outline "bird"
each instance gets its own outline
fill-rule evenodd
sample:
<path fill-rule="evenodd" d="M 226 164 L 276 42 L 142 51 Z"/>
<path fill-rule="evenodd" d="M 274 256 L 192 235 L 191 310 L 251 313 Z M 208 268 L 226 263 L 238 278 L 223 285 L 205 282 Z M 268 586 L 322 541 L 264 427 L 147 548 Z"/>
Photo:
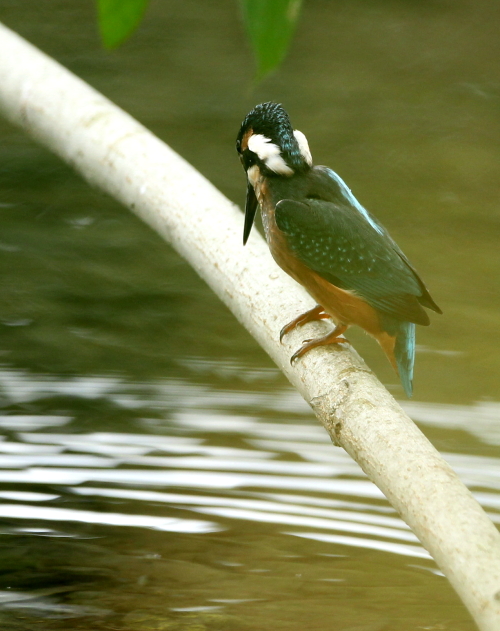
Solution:
<path fill-rule="evenodd" d="M 254 107 L 243 120 L 236 141 L 236 149 L 247 177 L 247 186 L 243 238 L 243 245 L 247 243 L 259 205 L 266 239 L 271 253 L 277 264 L 296 281 L 302 285 L 317 303 L 315 307 L 297 317 L 281 329 L 280 340 L 298 326 L 312 321 L 330 318 L 335 325 L 334 329 L 322 337 L 307 340 L 291 357 L 291 365 L 315 347 L 348 342 L 342 335 L 352 325 L 357 325 L 377 340 L 399 377 L 408 399 L 412 396 L 415 353 L 415 324 L 429 326 L 430 318 L 424 307 L 441 314 L 441 310 L 434 301 L 414 267 L 380 222 L 360 204 L 341 177 L 327 166 L 314 166 L 307 139 L 303 133 L 293 128 L 286 111 L 280 103 L 266 102 Z"/>

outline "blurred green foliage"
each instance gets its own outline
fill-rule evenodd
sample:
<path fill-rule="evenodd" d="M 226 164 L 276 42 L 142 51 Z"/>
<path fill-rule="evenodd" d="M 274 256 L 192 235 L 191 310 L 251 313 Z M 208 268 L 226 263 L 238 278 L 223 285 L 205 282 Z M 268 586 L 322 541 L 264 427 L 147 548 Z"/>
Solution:
<path fill-rule="evenodd" d="M 300 11 L 301 0 L 240 0 L 245 27 L 256 59 L 256 72 L 257 80 L 261 79 L 279 66 L 285 57 L 294 32 Z M 99 29 L 104 46 L 109 49 L 113 49 L 123 43 L 140 24 L 149 0 L 97 0 Z"/>
<path fill-rule="evenodd" d="M 297 21 L 300 12 L 301 0 L 241 0 L 245 25 L 256 58 L 257 68 L 257 80 L 261 79 L 280 65 L 286 55 Z"/>
<path fill-rule="evenodd" d="M 149 0 L 97 0 L 98 18 L 99 29 L 104 46 L 109 49 L 116 48 L 128 38 L 138 26 L 141 21 L 147 7 Z"/>

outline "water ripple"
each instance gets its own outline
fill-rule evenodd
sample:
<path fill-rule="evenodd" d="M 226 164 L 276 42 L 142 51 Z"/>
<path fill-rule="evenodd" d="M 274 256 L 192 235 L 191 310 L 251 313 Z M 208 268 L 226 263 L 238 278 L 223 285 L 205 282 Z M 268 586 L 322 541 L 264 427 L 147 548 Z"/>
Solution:
<path fill-rule="evenodd" d="M 138 409 L 134 431 L 75 431 L 72 415 L 3 415 L 0 426 L 12 433 L 0 440 L 0 500 L 0 517 L 8 520 L 89 524 L 117 528 L 142 528 L 188 534 L 205 534 L 236 527 L 236 523 L 258 523 L 287 534 L 337 546 L 358 547 L 411 557 L 430 558 L 408 527 L 389 506 L 383 496 L 345 452 L 332 446 L 325 431 L 311 419 L 309 409 L 291 388 L 277 392 L 217 390 L 181 379 L 131 384 L 114 377 L 87 377 L 59 379 L 7 370 L 0 371 L 0 386 L 11 403 L 24 403 L 57 394 L 83 399 L 105 399 L 121 409 Z M 500 405 L 440 406 L 412 402 L 404 406 L 421 422 L 442 427 L 452 426 L 495 441 L 494 421 L 500 418 Z M 500 459 L 449 452 L 445 456 L 496 521 L 500 521 Z M 165 419 L 144 416 L 144 407 L 165 411 Z M 287 412 L 286 423 L 276 421 L 276 411 Z M 89 510 L 89 499 L 99 500 L 96 510 Z M 194 369 L 207 370 L 206 363 L 193 363 Z M 198 519 L 200 515 L 210 516 L 211 520 Z M 257 372 L 249 382 L 258 380 Z"/>

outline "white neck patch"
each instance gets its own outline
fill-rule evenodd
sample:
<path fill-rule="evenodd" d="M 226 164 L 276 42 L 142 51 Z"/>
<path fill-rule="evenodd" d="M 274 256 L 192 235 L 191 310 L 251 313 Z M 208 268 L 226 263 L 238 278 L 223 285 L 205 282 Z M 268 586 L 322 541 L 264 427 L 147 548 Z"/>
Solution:
<path fill-rule="evenodd" d="M 308 142 L 304 134 L 298 130 L 294 130 L 293 134 L 298 143 L 301 154 L 304 159 L 309 166 L 313 165 L 312 156 L 309 147 Z"/>
<path fill-rule="evenodd" d="M 287 176 L 291 176 L 294 172 L 292 168 L 287 165 L 281 154 L 280 149 L 276 144 L 272 143 L 270 139 L 261 134 L 252 134 L 248 140 L 248 148 L 257 155 L 267 168 L 280 175 Z"/>

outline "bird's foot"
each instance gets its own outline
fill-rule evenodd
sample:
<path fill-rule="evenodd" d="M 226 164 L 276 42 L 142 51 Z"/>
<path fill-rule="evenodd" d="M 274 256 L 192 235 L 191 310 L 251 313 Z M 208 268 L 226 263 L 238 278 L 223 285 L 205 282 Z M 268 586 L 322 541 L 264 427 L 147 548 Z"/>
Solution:
<path fill-rule="evenodd" d="M 300 315 L 283 327 L 280 332 L 280 342 L 282 342 L 283 337 L 295 328 L 308 322 L 329 318 L 332 317 L 327 313 L 326 313 L 321 305 L 315 305 L 317 306 Z"/>
<path fill-rule="evenodd" d="M 320 338 L 304 340 L 302 347 L 291 356 L 290 363 L 291 365 L 308 351 L 319 346 L 334 344 L 345 343 L 349 344 L 350 342 L 343 337 L 340 337 L 348 327 L 344 325 L 337 325 L 337 327 L 330 333 Z"/>

